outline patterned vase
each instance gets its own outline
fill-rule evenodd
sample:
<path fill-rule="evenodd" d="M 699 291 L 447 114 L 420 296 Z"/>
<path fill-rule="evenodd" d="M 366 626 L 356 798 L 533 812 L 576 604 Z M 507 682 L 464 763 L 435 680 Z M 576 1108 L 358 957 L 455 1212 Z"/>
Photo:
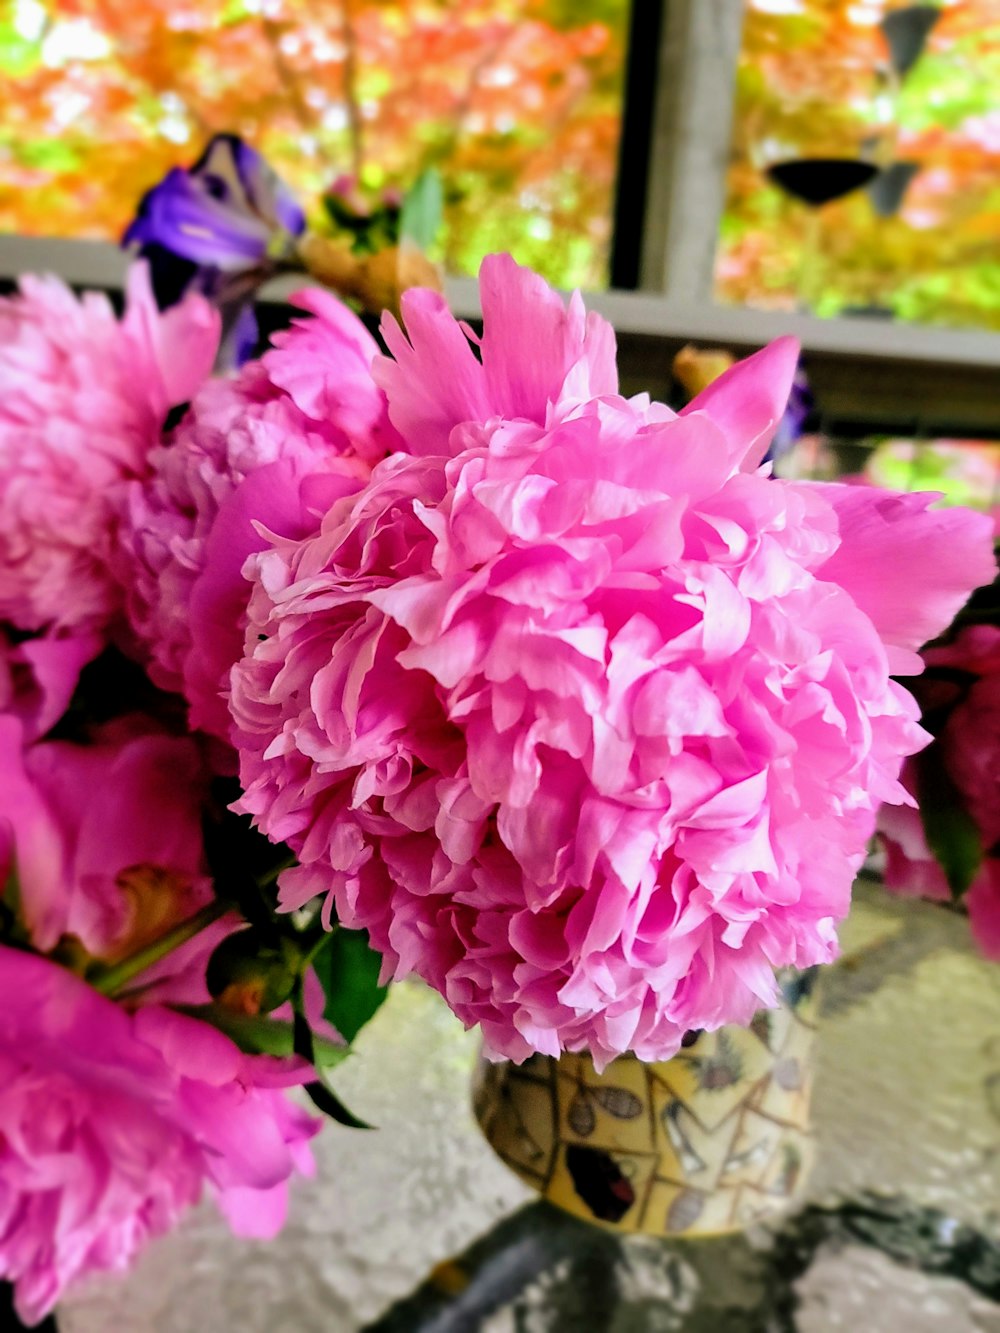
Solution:
<path fill-rule="evenodd" d="M 644 1064 L 631 1055 L 618 1058 L 599 1076 L 587 1055 L 534 1056 L 521 1066 L 480 1061 L 474 1092 L 474 1109 L 486 1138 L 501 1159 L 552 1203 L 579 1217 L 619 1231 L 669 1236 L 717 1235 L 737 1231 L 760 1218 L 785 1210 L 803 1185 L 812 1161 L 809 1116 L 812 1048 L 816 1014 L 815 971 L 782 976 L 782 1007 L 757 1013 L 750 1027 L 691 1034 L 683 1050 L 669 1062 Z"/>

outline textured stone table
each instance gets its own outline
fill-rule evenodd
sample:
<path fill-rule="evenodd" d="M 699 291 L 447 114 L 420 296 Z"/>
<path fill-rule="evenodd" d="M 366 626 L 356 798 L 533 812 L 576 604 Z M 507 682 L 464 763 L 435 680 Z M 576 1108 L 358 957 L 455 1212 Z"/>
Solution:
<path fill-rule="evenodd" d="M 207 1206 L 153 1251 L 126 1281 L 94 1284 L 60 1312 L 64 1333 L 362 1333 L 735 1333 L 819 1333 L 846 1328 L 863 1333 L 1000 1333 L 1000 970 L 971 953 L 965 920 L 939 908 L 890 902 L 876 887 L 862 885 L 844 935 L 844 959 L 828 971 L 814 1106 L 820 1154 L 804 1209 L 772 1230 L 712 1242 L 617 1240 L 540 1206 L 486 1147 L 470 1115 L 468 1090 L 477 1039 L 463 1032 L 436 996 L 415 983 L 399 986 L 363 1036 L 358 1055 L 337 1073 L 344 1096 L 356 1111 L 380 1126 L 373 1134 L 327 1126 L 318 1143 L 319 1176 L 296 1190 L 289 1227 L 268 1247 L 234 1240 Z"/>

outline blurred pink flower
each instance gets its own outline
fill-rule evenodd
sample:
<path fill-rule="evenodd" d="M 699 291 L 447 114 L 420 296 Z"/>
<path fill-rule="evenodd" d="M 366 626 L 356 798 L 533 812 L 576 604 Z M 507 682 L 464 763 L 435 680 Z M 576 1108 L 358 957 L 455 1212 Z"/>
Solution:
<path fill-rule="evenodd" d="M 924 898 L 935 901 L 948 901 L 951 895 L 945 874 L 927 844 L 919 811 L 916 806 L 915 775 L 912 760 L 904 765 L 901 781 L 914 800 L 912 805 L 884 805 L 878 816 L 878 835 L 885 852 L 884 883 L 900 896 Z"/>
<path fill-rule="evenodd" d="M 211 367 L 218 335 L 218 316 L 199 298 L 191 298 L 163 315 L 156 312 L 144 265 L 135 265 L 129 274 L 126 315 L 119 322 L 105 297 L 91 293 L 79 300 L 56 278 L 24 277 L 19 295 L 0 299 L 0 619 L 26 631 L 49 627 L 104 631 L 119 609 L 120 595 L 108 569 L 117 490 L 126 479 L 140 475 L 170 407 L 190 397 Z"/>
<path fill-rule="evenodd" d="M 969 673 L 973 680 L 954 702 L 940 738 L 941 751 L 948 770 L 981 832 L 984 846 L 991 847 L 1000 842 L 1000 627 L 982 624 L 967 627 L 949 644 L 930 649 L 924 654 L 928 669 L 942 667 Z"/>
<path fill-rule="evenodd" d="M 909 665 L 921 637 L 939 630 L 993 562 L 985 516 L 926 514 L 926 499 L 773 480 L 757 468 L 781 419 L 798 347 L 786 338 L 725 374 L 679 416 L 647 399 L 617 397 L 612 330 L 502 256 L 483 264 L 481 362 L 437 295 L 413 291 L 403 299 L 409 342 L 391 320 L 383 331 L 396 360 L 375 366 L 406 448 L 375 467 L 368 487 L 331 505 L 318 532 L 301 540 L 276 538 L 246 566 L 255 579 L 243 662 L 232 673 L 245 809 L 274 840 L 288 840 L 302 862 L 281 880 L 287 909 L 325 893 L 345 924 L 367 928 L 390 976 L 417 972 L 439 989 L 466 1024 L 480 1023 L 494 1056 L 589 1048 L 599 1064 L 630 1048 L 643 1059 L 669 1059 L 688 1029 L 744 1021 L 775 996 L 773 968 L 829 961 L 880 802 L 907 800 L 897 781 L 902 758 L 924 744 L 914 699 L 890 679 L 886 644 Z"/>
<path fill-rule="evenodd" d="M 1000 960 L 1000 860 L 995 853 L 1000 841 L 1000 627 L 982 624 L 964 628 L 951 643 L 926 650 L 924 657 L 930 672 L 919 692 L 926 710 L 945 714 L 934 751 L 927 754 L 926 762 L 940 762 L 979 832 L 983 851 L 982 864 L 964 899 L 974 935 L 986 956 Z M 946 900 L 952 896 L 944 873 L 928 846 L 919 812 L 884 810 L 879 815 L 879 835 L 886 852 L 885 885 L 892 891 L 904 895 Z M 916 796 L 917 772 L 911 764 L 904 777 L 909 788 Z M 935 668 L 945 668 L 949 674 L 942 679 L 935 679 Z M 953 671 L 968 676 L 962 684 L 950 677 Z"/>
<path fill-rule="evenodd" d="M 917 808 L 884 806 L 878 816 L 878 836 L 885 853 L 884 883 L 887 889 L 900 896 L 947 902 L 953 897 L 944 872 L 927 843 L 920 814 Z M 1000 961 L 1000 857 L 986 853 L 963 901 L 969 915 L 972 933 L 985 957 Z M 916 778 L 909 764 L 904 772 L 904 785 L 913 792 Z"/>
<path fill-rule="evenodd" d="M 984 955 L 990 959 L 1000 961 L 1000 857 L 987 854 L 974 881 L 966 895 L 965 902 L 973 935 Z"/>
<path fill-rule="evenodd" d="M 26 741 L 35 740 L 54 726 L 69 705 L 83 667 L 98 654 L 103 645 L 99 635 L 92 634 L 43 635 L 24 639 L 0 629 L 0 713 L 16 716 L 22 722 Z"/>
<path fill-rule="evenodd" d="M 99 728 L 89 745 L 47 740 L 26 746 L 22 724 L 12 716 L 0 714 L 0 784 L 5 794 L 0 816 L 0 886 L 16 872 L 23 914 L 35 948 L 48 953 L 64 935 L 76 936 L 90 955 L 109 962 L 130 954 L 194 913 L 211 899 L 212 891 L 204 860 L 201 819 L 208 778 L 200 751 L 193 739 L 168 735 L 148 719 L 133 714 Z M 170 958 L 172 972 L 193 965 L 189 951 Z M 197 993 L 187 997 L 196 1002 L 206 998 L 203 979 L 198 977 Z M 198 955 L 202 963 L 207 940 L 199 937 Z"/>
<path fill-rule="evenodd" d="M 316 525 L 316 515 L 338 496 L 356 490 L 395 437 L 386 417 L 385 398 L 371 380 L 370 363 L 378 348 L 358 318 L 328 293 L 307 291 L 296 301 L 314 316 L 275 336 L 273 348 L 259 362 L 249 363 L 235 379 L 210 381 L 201 391 L 170 440 L 152 453 L 152 476 L 130 487 L 117 565 L 133 630 L 151 654 L 150 671 L 158 686 L 186 695 L 192 725 L 227 741 L 230 725 L 223 691 L 231 667 L 241 654 L 249 586 L 240 573 L 246 557 L 266 545 L 260 527 L 288 537 L 302 536 Z"/>
<path fill-rule="evenodd" d="M 150 1007 L 130 1013 L 99 995 L 69 971 L 31 954 L 0 946 L 0 1278 L 14 1283 L 16 1311 L 25 1323 L 38 1322 L 55 1306 L 68 1284 L 95 1272 L 124 1272 L 149 1240 L 170 1230 L 208 1187 L 237 1235 L 270 1237 L 280 1229 L 286 1212 L 288 1179 L 296 1172 L 312 1174 L 309 1142 L 319 1122 L 288 1101 L 281 1090 L 303 1080 L 297 1064 L 243 1054 L 217 1030 L 166 1008 Z"/>

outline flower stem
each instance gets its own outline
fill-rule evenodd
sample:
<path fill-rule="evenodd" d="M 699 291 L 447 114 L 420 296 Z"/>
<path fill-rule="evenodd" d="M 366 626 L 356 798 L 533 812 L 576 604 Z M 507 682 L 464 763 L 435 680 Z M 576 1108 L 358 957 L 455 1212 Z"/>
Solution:
<path fill-rule="evenodd" d="M 178 948 L 231 910 L 232 904 L 222 900 L 214 900 L 191 917 L 182 922 L 159 938 L 116 964 L 101 969 L 87 978 L 90 984 L 101 994 L 112 996 L 126 983 L 152 965 Z"/>
<path fill-rule="evenodd" d="M 288 856 L 265 874 L 255 879 L 256 886 L 260 889 L 269 887 L 276 882 L 280 874 L 296 865 L 298 860 L 293 856 Z"/>

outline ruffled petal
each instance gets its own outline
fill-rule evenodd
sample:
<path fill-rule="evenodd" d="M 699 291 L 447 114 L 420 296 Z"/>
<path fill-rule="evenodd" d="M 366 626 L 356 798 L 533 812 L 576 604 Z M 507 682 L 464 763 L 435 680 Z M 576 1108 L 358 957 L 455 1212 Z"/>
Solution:
<path fill-rule="evenodd" d="M 813 483 L 796 484 L 820 495 L 836 512 L 840 538 L 838 549 L 816 570 L 817 576 L 845 588 L 873 623 L 890 649 L 894 672 L 911 675 L 923 668 L 912 652 L 944 631 L 976 587 L 991 583 L 997 574 L 990 517 L 960 507 L 936 509 L 929 508 L 940 496 L 933 493 L 900 494 L 868 486 Z"/>

